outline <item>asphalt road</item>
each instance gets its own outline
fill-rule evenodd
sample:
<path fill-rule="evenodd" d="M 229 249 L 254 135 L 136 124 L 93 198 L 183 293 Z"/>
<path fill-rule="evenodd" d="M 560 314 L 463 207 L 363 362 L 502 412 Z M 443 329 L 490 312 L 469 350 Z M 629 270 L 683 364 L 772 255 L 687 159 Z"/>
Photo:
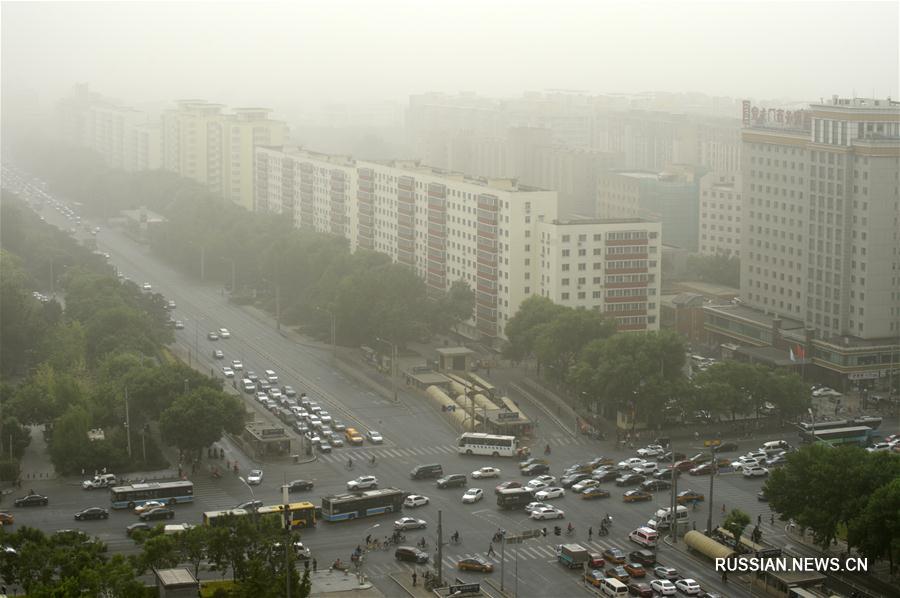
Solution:
<path fill-rule="evenodd" d="M 381 487 L 394 486 L 431 497 L 431 504 L 405 513 L 428 520 L 427 530 L 406 532 L 410 544 L 424 535 L 431 553 L 436 545 L 437 511 L 443 511 L 444 542 L 455 529 L 461 534 L 461 544 L 444 546 L 444 574 L 474 582 L 486 575 L 456 572 L 455 563 L 466 555 L 486 555 L 494 529 L 503 528 L 514 534 L 518 530 L 553 526 L 554 522 L 531 522 L 522 511 L 498 511 L 491 489 L 502 480 L 522 479 L 514 460 L 459 456 L 454 449 L 456 434 L 428 399 L 401 389 L 400 405 L 386 400 L 335 368 L 329 350 L 314 343 L 297 343 L 278 333 L 272 322 L 227 302 L 217 287 L 200 283 L 173 270 L 119 232 L 103 227 L 97 238 L 99 250 L 109 252 L 118 270 L 139 284 L 147 282 L 178 305 L 172 317 L 185 321 L 186 329 L 176 332 L 176 346 L 207 371 L 238 358 L 258 374 L 269 367 L 277 372 L 282 382 L 309 394 L 336 417 L 363 431 L 373 428 L 385 435 L 384 445 L 340 448 L 308 464 L 259 464 L 266 470 L 263 484 L 251 492 L 268 503 L 280 502 L 280 484 L 299 477 L 315 481 L 314 491 L 296 495 L 318 502 L 320 497 L 345 490 L 346 481 L 361 474 L 377 475 Z M 668 506 L 668 492 L 651 502 L 626 504 L 620 499 L 623 491 L 607 482 L 612 498 L 586 501 L 571 493 L 553 502 L 567 513 L 562 526 L 571 521 L 577 528 L 573 537 L 550 535 L 506 548 L 505 585 L 527 596 L 575 595 L 586 591 L 578 585 L 579 575 L 555 563 L 554 546 L 564 541 L 578 541 L 598 551 L 615 545 L 629 552 L 639 547 L 627 541 L 627 533 L 645 522 L 657 508 Z M 103 491 L 81 491 L 77 479 L 34 483 L 35 490 L 51 495 L 50 507 L 12 509 L 19 525 L 31 525 L 47 530 L 78 528 L 98 536 L 115 551 L 135 551 L 132 542 L 124 537 L 124 527 L 137 519 L 130 513 L 114 511 L 108 521 L 75 523 L 71 516 L 85 506 L 104 506 L 108 499 Z M 325 522 L 302 534 L 322 567 L 337 557 L 348 560 L 352 550 L 369 534 L 382 537 L 390 533 L 393 516 L 335 524 Z M 604 454 L 617 460 L 634 454 L 615 449 L 613 443 L 571 437 L 536 410 L 522 404 L 530 416 L 540 421 L 542 441 L 552 444 L 551 474 L 559 475 L 566 466 Z M 770 524 L 768 507 L 755 498 L 761 482 L 726 473 L 717 478 L 712 512 L 713 526 L 721 524 L 723 507 L 744 509 L 753 519 L 762 514 L 765 538 L 784 536 L 783 523 Z M 227 507 L 250 497 L 251 491 L 232 474 L 213 480 L 203 468 L 195 474 L 195 504 L 177 507 L 176 522 L 200 523 L 202 511 Z M 488 463 L 502 469 L 502 478 L 469 483 L 485 490 L 485 500 L 471 506 L 460 503 L 464 489 L 437 490 L 431 481 L 411 481 L 408 474 L 413 465 L 440 462 L 446 473 L 468 473 Z M 711 565 L 661 543 L 658 561 L 698 580 L 706 590 L 728 594 Z M 386 575 L 397 572 L 408 574 L 412 567 L 395 562 L 391 552 L 376 551 L 366 556 L 365 571 L 389 595 L 396 595 L 397 587 Z M 596 528 L 606 512 L 614 518 L 613 533 L 587 542 L 587 526 Z M 678 490 L 690 487 L 709 496 L 709 477 L 682 477 Z M 706 502 L 690 515 L 698 530 L 706 528 Z M 207 331 L 227 326 L 232 338 L 208 342 Z M 48 221 L 70 229 L 60 214 L 48 207 L 42 213 Z M 260 420 L 267 416 L 248 395 L 242 395 Z M 491 579 L 499 587 L 501 574 L 498 554 Z M 741 449 L 754 448 L 767 438 L 744 441 Z M 213 349 L 224 350 L 225 362 L 212 359 Z M 240 459 L 242 473 L 254 464 L 244 457 Z M 230 461 L 238 450 L 225 442 Z M 356 465 L 350 472 L 345 463 L 351 454 Z M 378 461 L 374 467 L 367 463 L 373 453 Z M 693 447 L 675 447 L 686 453 Z"/>

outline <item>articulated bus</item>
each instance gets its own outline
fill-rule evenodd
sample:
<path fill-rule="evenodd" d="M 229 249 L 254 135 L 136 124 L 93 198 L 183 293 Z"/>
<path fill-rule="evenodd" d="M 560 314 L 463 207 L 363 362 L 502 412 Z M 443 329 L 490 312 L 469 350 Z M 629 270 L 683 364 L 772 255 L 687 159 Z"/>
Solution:
<path fill-rule="evenodd" d="M 138 483 L 124 486 L 111 487 L 110 491 L 111 507 L 115 509 L 132 509 L 149 501 L 159 501 L 169 505 L 193 501 L 193 482 L 184 480 L 164 482 Z"/>
<path fill-rule="evenodd" d="M 518 442 L 516 437 L 512 436 L 501 436 L 482 433 L 464 433 L 458 437 L 458 453 L 468 455 L 482 455 L 510 457 L 516 456 L 518 447 Z"/>
<path fill-rule="evenodd" d="M 395 488 L 385 488 L 322 497 L 321 518 L 331 522 L 361 518 L 388 513 L 401 513 L 404 498 L 403 491 Z"/>
<path fill-rule="evenodd" d="M 801 432 L 801 441 L 805 443 L 821 442 L 833 446 L 848 444 L 853 444 L 864 448 L 870 444 L 873 432 L 873 429 L 866 426 L 849 427 L 821 430 L 817 430 L 814 432 Z"/>
<path fill-rule="evenodd" d="M 233 509 L 204 512 L 202 518 L 203 524 L 213 526 L 225 523 L 232 517 L 257 516 L 276 516 L 283 522 L 284 504 L 262 506 L 255 512 L 243 509 Z M 292 529 L 314 527 L 316 523 L 316 506 L 310 502 L 296 502 L 288 504 L 290 524 Z"/>

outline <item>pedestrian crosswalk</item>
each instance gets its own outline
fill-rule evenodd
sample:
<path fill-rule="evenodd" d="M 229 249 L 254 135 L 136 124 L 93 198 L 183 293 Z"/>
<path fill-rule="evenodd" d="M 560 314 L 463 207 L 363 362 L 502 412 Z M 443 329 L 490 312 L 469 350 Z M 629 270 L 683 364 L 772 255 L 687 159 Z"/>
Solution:
<path fill-rule="evenodd" d="M 430 446 L 406 447 L 368 447 L 360 449 L 354 448 L 340 449 L 332 453 L 320 454 L 318 459 L 330 463 L 345 463 L 348 456 L 369 459 L 374 455 L 377 459 L 390 459 L 415 458 L 427 456 L 438 456 L 458 453 L 456 445 L 432 445 Z M 561 436 L 547 440 L 554 446 L 565 445 L 574 445 L 587 446 L 596 443 L 585 437 Z"/>

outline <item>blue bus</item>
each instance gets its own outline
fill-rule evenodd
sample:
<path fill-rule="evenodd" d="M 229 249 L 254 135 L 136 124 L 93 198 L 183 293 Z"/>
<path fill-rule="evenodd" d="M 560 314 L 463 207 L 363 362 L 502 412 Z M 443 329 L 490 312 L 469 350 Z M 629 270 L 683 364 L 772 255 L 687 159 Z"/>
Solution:
<path fill-rule="evenodd" d="M 803 441 L 808 443 L 819 442 L 832 446 L 846 445 L 847 444 L 865 447 L 869 445 L 871 441 L 874 430 L 866 426 L 855 426 L 853 427 L 836 428 L 823 430 L 817 430 L 812 433 L 807 433 L 802 437 Z"/>
<path fill-rule="evenodd" d="M 404 497 L 404 492 L 395 488 L 386 488 L 334 495 L 322 498 L 321 518 L 331 522 L 361 518 L 389 513 L 399 513 L 402 509 Z"/>
<path fill-rule="evenodd" d="M 123 486 L 111 487 L 110 492 L 111 505 L 113 509 L 132 509 L 149 501 L 158 501 L 168 505 L 179 503 L 192 502 L 194 497 L 193 492 L 193 482 L 185 480 L 180 481 L 140 483 Z"/>

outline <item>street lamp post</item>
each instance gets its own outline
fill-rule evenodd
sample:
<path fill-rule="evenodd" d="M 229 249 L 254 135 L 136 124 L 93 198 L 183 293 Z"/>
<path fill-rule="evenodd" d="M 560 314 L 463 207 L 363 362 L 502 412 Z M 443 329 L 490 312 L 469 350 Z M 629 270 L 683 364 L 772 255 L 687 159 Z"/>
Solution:
<path fill-rule="evenodd" d="M 391 347 L 392 352 L 391 363 L 391 374 L 393 393 L 393 400 L 395 403 L 399 401 L 398 394 L 397 380 L 396 377 L 398 353 L 396 344 L 380 337 L 376 339 L 387 344 Z"/>
<path fill-rule="evenodd" d="M 336 319 L 333 311 L 327 308 L 317 306 L 315 309 L 322 312 L 327 313 L 330 317 L 330 333 L 332 353 L 332 358 L 336 357 Z"/>
<path fill-rule="evenodd" d="M 252 486 L 248 483 L 244 477 L 238 475 L 238 479 L 249 489 L 251 496 L 251 500 L 255 500 L 255 497 L 254 492 Z"/>

